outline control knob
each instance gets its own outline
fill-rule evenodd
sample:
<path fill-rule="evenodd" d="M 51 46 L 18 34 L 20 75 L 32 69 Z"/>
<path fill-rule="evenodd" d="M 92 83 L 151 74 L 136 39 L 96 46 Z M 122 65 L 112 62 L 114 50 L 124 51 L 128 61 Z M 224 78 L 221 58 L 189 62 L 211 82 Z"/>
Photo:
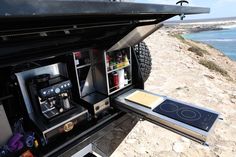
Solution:
<path fill-rule="evenodd" d="M 55 91 L 56 94 L 59 94 L 60 92 L 60 88 L 56 88 Z"/>

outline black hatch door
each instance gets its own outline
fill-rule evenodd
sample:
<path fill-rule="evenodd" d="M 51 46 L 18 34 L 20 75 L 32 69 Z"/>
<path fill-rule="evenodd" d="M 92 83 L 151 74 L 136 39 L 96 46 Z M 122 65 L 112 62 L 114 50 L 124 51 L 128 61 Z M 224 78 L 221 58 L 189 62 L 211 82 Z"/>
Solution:
<path fill-rule="evenodd" d="M 152 93 L 144 90 L 138 89 L 132 89 L 127 92 L 119 96 L 115 100 L 115 106 L 120 109 L 126 112 L 140 116 L 145 119 L 159 125 L 176 132 L 180 134 L 188 137 L 198 142 L 205 143 L 209 134 L 218 118 L 219 114 L 218 113 L 208 109 L 199 107 L 199 106 L 191 104 L 177 100 L 164 96 Z"/>
<path fill-rule="evenodd" d="M 28 61 L 36 60 L 68 53 L 84 48 L 98 48 L 107 50 L 110 48 L 115 49 L 117 47 L 111 47 L 137 27 L 146 25 L 157 24 L 174 16 L 185 14 L 190 14 L 209 13 L 209 8 L 176 6 L 172 5 L 145 4 L 133 3 L 107 2 L 82 1 L 74 0 L 47 1 L 49 0 L 19 0 L 15 1 L 3 0 L 0 3 L 0 67 Z"/>

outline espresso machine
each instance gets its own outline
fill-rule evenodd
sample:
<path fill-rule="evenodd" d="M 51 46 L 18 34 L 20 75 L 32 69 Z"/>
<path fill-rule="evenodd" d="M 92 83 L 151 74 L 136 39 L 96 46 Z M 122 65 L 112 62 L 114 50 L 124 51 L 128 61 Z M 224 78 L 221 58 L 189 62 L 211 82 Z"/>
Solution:
<path fill-rule="evenodd" d="M 31 80 L 30 80 L 28 85 L 31 97 L 34 107 L 34 108 L 39 115 L 45 120 L 49 122 L 54 120 L 70 111 L 75 107 L 73 103 L 70 101 L 71 97 L 71 91 L 70 91 L 72 87 L 71 81 L 62 76 L 55 76 L 51 79 L 50 74 L 43 74 L 35 77 Z"/>
<path fill-rule="evenodd" d="M 71 80 L 67 78 L 67 71 L 62 69 L 66 69 L 66 65 L 60 63 L 50 65 L 29 70 L 18 73 L 16 73 L 28 114 L 29 118 L 37 132 L 42 136 L 42 143 L 47 143 L 56 139 L 57 136 L 64 134 L 73 130 L 81 126 L 87 122 L 89 116 L 88 112 L 85 108 L 78 104 L 73 101 L 72 95 L 71 91 L 73 86 L 72 85 Z"/>

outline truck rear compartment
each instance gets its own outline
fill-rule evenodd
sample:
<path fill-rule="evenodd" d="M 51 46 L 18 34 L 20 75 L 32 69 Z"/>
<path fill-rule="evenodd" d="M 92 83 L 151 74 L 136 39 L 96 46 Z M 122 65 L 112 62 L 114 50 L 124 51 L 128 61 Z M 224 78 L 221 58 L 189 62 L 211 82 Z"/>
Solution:
<path fill-rule="evenodd" d="M 138 103 L 127 101 L 126 97 L 136 91 L 141 91 L 151 94 L 144 90 L 144 83 L 137 54 L 132 48 L 163 25 L 159 23 L 176 15 L 203 13 L 209 12 L 208 8 L 128 3 L 92 2 L 66 1 L 35 1 L 35 4 L 27 0 L 17 3 L 3 3 L 0 9 L 0 22 L 2 26 L 0 30 L 0 89 L 0 105 L 6 110 L 1 110 L 1 115 L 6 115 L 3 121 L 1 118 L 1 127 L 10 124 L 13 134 L 8 134 L 0 135 L 8 137 L 0 141 L 0 146 L 7 145 L 11 150 L 6 150 L 7 155 L 13 155 L 18 156 L 28 149 L 38 156 L 45 156 L 72 155 L 84 150 L 90 150 L 86 153 L 92 153 L 94 148 L 94 140 L 99 138 L 101 142 L 113 124 L 118 125 L 127 112 L 146 119 L 202 143 L 204 143 L 209 132 L 213 125 L 206 132 L 174 119 L 154 112 L 154 110 L 145 108 Z M 24 139 L 29 136 L 31 140 L 28 144 Z M 191 113 L 184 110 L 188 117 Z M 7 142 L 11 135 L 14 138 Z M 210 113 L 218 114 L 210 110 Z"/>
<path fill-rule="evenodd" d="M 78 140 L 80 141 L 85 137 L 89 137 L 91 133 L 104 127 L 116 119 L 123 116 L 123 112 L 130 113 L 173 131 L 203 144 L 206 142 L 208 136 L 214 125 L 219 114 L 212 111 L 200 108 L 203 110 L 216 115 L 216 117 L 207 131 L 197 128 L 181 121 L 155 112 L 153 108 L 151 109 L 140 105 L 140 104 L 126 100 L 126 97 L 138 90 L 153 95 L 157 95 L 144 90 L 139 85 L 137 78 L 141 78 L 139 70 L 134 67 L 136 60 L 131 48 L 126 48 L 110 52 L 93 49 L 82 49 L 68 55 L 64 55 L 56 58 L 59 63 L 47 65 L 51 62 L 53 63 L 55 58 L 51 58 L 46 60 L 31 63 L 34 68 L 21 69 L 8 76 L 12 83 L 10 87 L 12 91 L 16 90 L 19 94 L 8 98 L 16 104 L 17 101 L 20 102 L 18 107 L 22 112 L 15 110 L 12 114 L 8 114 L 9 120 L 15 120 L 20 118 L 24 118 L 24 127 L 26 131 L 35 132 L 35 136 L 40 142 L 40 148 L 31 150 L 37 154 L 53 155 L 53 154 Z M 46 84 L 46 87 L 41 87 L 41 82 L 35 82 L 35 78 L 45 74 L 50 75 L 51 79 L 60 75 L 66 78 L 65 80 L 69 80 L 73 88 L 69 89 L 68 81 L 61 82 L 54 84 Z M 57 101 L 62 104 L 59 108 L 55 106 L 58 98 L 64 100 L 65 93 L 69 96 L 65 99 L 69 99 L 70 105 L 74 104 L 75 108 L 66 110 L 64 101 Z M 56 117 L 49 120 L 47 116 L 45 119 L 45 111 L 37 107 L 47 106 L 46 110 Z M 180 101 L 158 95 L 165 100 L 169 99 L 177 103 Z M 109 61 L 109 66 L 107 60 L 114 60 L 123 60 L 114 64 Z M 3 103 L 7 110 L 11 105 L 7 106 L 5 101 Z M 180 102 L 190 107 L 193 106 L 184 102 Z M 33 84 L 33 92 L 29 90 L 32 85 Z M 155 107 L 162 104 L 160 101 Z M 17 121 L 9 121 L 13 124 Z M 191 117 L 190 112 L 186 115 Z M 124 56 L 123 59 L 118 55 Z M 52 106 L 48 105 L 54 103 Z M 59 110 L 64 109 L 64 111 Z"/>

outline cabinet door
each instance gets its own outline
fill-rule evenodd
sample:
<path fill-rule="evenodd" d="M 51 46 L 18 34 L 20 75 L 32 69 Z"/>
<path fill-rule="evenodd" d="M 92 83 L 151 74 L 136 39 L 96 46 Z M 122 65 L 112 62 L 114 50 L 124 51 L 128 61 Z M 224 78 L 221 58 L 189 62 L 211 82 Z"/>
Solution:
<path fill-rule="evenodd" d="M 156 94 L 143 90 L 137 89 L 133 89 L 115 98 L 115 106 L 123 111 L 138 115 L 147 120 L 171 130 L 196 141 L 202 143 L 206 143 L 207 137 L 211 131 L 219 116 L 219 114 L 213 111 L 180 101 Z"/>

